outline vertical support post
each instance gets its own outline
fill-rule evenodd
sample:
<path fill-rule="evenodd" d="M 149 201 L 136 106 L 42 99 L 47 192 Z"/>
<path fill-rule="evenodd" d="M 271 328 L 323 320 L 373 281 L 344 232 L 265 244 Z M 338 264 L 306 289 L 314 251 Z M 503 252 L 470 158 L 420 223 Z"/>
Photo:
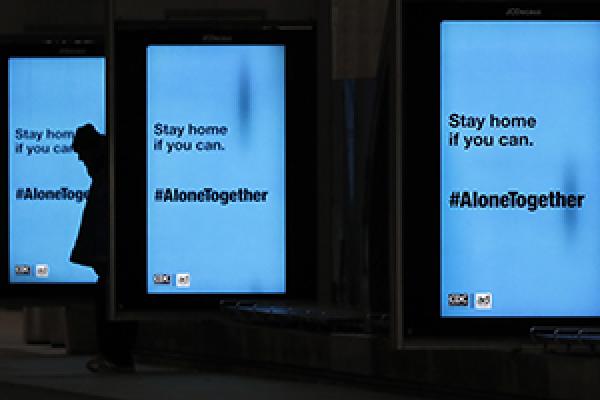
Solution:
<path fill-rule="evenodd" d="M 394 134 L 390 136 L 392 142 L 390 148 L 393 171 L 390 175 L 392 180 L 390 187 L 395 188 L 395 195 L 391 196 L 393 203 L 389 209 L 394 211 L 393 219 L 394 223 L 390 224 L 392 242 L 390 248 L 390 258 L 393 262 L 395 272 L 393 293 L 394 305 L 394 321 L 392 330 L 397 348 L 402 348 L 404 339 L 403 334 L 404 329 L 403 320 L 403 270 L 402 255 L 403 251 L 402 242 L 402 209 L 403 183 L 402 134 L 402 57 L 402 0 L 393 0 L 391 5 L 395 18 L 395 30 L 394 66 L 392 76 L 396 100 L 391 102 L 393 108 L 391 113 L 393 120 Z"/>
<path fill-rule="evenodd" d="M 318 221 L 317 265 L 318 299 L 320 304 L 331 304 L 332 300 L 333 258 L 333 250 L 332 239 L 334 235 L 334 228 L 332 222 L 332 166 L 331 109 L 332 55 L 331 14 L 332 7 L 331 0 L 315 0 L 317 11 L 317 62 L 318 66 L 317 87 L 317 158 L 318 168 L 317 183 L 318 199 L 317 211 L 319 216 Z"/>
<path fill-rule="evenodd" d="M 105 14 L 106 28 L 105 32 L 106 86 L 106 133 L 109 143 L 109 230 L 110 234 L 109 238 L 109 275 L 110 279 L 108 283 L 110 289 L 109 304 L 109 319 L 116 319 L 115 276 L 116 271 L 115 264 L 115 199 L 114 180 L 115 176 L 114 165 L 114 134 L 115 130 L 114 121 L 115 110 L 114 97 L 114 35 L 115 7 L 116 0 L 105 0 Z"/>

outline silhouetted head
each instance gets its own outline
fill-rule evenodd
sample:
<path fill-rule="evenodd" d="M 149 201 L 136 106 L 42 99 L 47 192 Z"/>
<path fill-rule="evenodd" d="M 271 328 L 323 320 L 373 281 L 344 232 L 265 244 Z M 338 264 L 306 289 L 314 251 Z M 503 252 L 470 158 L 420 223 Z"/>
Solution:
<path fill-rule="evenodd" d="M 74 151 L 78 154 L 78 158 L 83 162 L 89 175 L 93 178 L 103 171 L 106 166 L 107 150 L 106 137 L 100 134 L 92 124 L 89 123 L 77 128 L 72 145 Z"/>

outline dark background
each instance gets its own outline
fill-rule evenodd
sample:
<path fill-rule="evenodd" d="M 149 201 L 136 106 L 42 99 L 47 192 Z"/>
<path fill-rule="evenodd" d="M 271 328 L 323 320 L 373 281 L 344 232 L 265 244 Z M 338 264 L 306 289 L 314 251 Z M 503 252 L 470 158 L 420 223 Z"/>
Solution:
<path fill-rule="evenodd" d="M 131 387 L 121 398 L 134 398 L 155 383 L 157 399 L 162 384 L 179 389 L 201 376 L 206 387 L 217 374 L 267 377 L 278 384 L 291 380 L 314 384 L 331 383 L 341 389 L 368 388 L 363 398 L 376 398 L 384 392 L 403 398 L 509 398 L 596 399 L 600 393 L 600 360 L 594 341 L 561 338 L 545 341 L 526 337 L 480 340 L 475 332 L 469 339 L 437 336 L 422 340 L 400 340 L 404 327 L 399 316 L 408 303 L 420 304 L 417 287 L 408 298 L 395 289 L 404 277 L 396 245 L 403 239 L 395 229 L 401 197 L 396 192 L 403 177 L 395 171 L 397 147 L 403 146 L 398 135 L 402 111 L 395 99 L 401 95 L 400 9 L 394 0 L 116 0 L 111 3 L 116 21 L 216 21 L 241 18 L 284 21 L 309 21 L 317 26 L 317 73 L 316 192 L 315 262 L 309 268 L 316 270 L 315 300 L 309 304 L 299 304 L 282 316 L 254 312 L 243 308 L 225 308 L 211 316 L 176 313 L 125 316 L 141 319 L 135 357 L 140 364 L 193 369 L 194 374 L 147 370 L 133 376 L 101 381 L 85 372 L 81 355 L 94 353 L 93 307 L 85 298 L 65 301 L 59 292 L 55 297 L 7 301 L 10 310 L 0 311 L 0 398 L 23 398 L 21 390 L 27 390 L 31 398 L 98 398 L 101 385 L 105 393 Z M 0 36 L 18 38 L 48 35 L 107 35 L 107 2 L 100 0 L 21 0 L 0 4 Z M 304 394 L 292 388 L 261 392 L 241 385 L 239 398 L 278 398 Z M 85 397 L 39 389 L 43 385 L 87 393 Z M 423 221 L 419 228 L 424 232 L 437 232 L 438 227 Z M 219 390 L 206 398 L 222 398 Z"/>

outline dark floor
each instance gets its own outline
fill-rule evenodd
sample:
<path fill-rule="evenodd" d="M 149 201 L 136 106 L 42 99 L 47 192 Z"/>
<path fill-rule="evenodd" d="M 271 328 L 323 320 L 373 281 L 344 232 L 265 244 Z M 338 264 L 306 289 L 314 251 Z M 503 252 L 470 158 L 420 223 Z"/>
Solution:
<path fill-rule="evenodd" d="M 66 355 L 64 350 L 44 345 L 24 345 L 22 337 L 22 314 L 16 311 L 0 311 L 0 398 L 4 400 L 20 399 L 53 400 L 99 399 L 172 400 L 212 399 L 225 400 L 233 399 L 248 400 L 260 399 L 313 400 L 326 399 L 355 400 L 385 400 L 389 399 L 414 400 L 423 398 L 375 391 L 339 384 L 266 378 L 214 372 L 202 372 L 145 365 L 138 365 L 138 372 L 134 374 L 110 375 L 96 375 L 88 372 L 83 366 L 89 357 Z"/>

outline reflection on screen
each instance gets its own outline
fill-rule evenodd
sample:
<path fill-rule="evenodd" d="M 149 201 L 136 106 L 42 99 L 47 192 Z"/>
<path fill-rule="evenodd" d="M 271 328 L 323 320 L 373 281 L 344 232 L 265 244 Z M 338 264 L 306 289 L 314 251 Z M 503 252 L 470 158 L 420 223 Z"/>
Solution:
<path fill-rule="evenodd" d="M 600 22 L 518 21 L 446 21 L 441 24 L 441 233 L 441 317 L 535 316 L 600 316 L 600 183 L 600 38 Z"/>
<path fill-rule="evenodd" d="M 104 58 L 9 58 L 9 136 L 8 145 L 9 167 L 9 277 L 11 283 L 94 283 L 97 278 L 93 270 L 71 263 L 69 259 L 78 231 L 90 181 L 85 168 L 71 148 L 71 143 L 76 127 L 87 122 L 94 124 L 100 132 L 104 132 L 105 119 Z"/>
<path fill-rule="evenodd" d="M 148 46 L 147 51 L 147 285 L 148 293 L 285 293 L 285 46 L 206 45 L 202 46 Z"/>

